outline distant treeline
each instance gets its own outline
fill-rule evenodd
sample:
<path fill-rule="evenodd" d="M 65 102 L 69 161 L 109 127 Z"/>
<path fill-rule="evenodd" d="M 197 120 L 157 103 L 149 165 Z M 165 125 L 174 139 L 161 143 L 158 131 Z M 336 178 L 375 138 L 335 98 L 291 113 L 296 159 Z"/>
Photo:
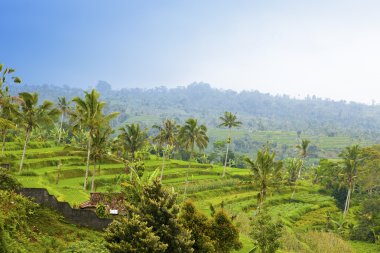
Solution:
<path fill-rule="evenodd" d="M 378 135 L 380 128 L 380 105 L 367 105 L 358 103 L 317 98 L 314 96 L 303 99 L 295 99 L 286 95 L 275 96 L 254 91 L 248 91 L 236 92 L 232 90 L 223 90 L 212 88 L 209 84 L 201 83 L 193 83 L 186 87 L 168 88 L 163 86 L 149 89 L 129 88 L 114 91 L 109 83 L 100 80 L 96 87 L 108 105 L 107 111 L 117 111 L 121 113 L 118 119 L 118 123 L 122 123 L 134 116 L 153 115 L 159 120 L 167 118 L 174 118 L 180 123 L 189 117 L 196 117 L 209 126 L 215 128 L 218 124 L 218 117 L 225 111 L 230 111 L 238 114 L 242 119 L 244 127 L 254 130 L 271 130 L 300 131 L 315 134 L 324 134 L 333 136 L 340 132 L 355 137 L 365 134 L 373 137 Z M 16 86 L 12 87 L 13 94 L 23 91 L 30 91 L 39 92 L 41 100 L 49 99 L 54 101 L 59 97 L 64 96 L 68 98 L 83 95 L 83 90 L 79 88 L 74 88 L 67 86 L 43 85 L 26 85 Z"/>

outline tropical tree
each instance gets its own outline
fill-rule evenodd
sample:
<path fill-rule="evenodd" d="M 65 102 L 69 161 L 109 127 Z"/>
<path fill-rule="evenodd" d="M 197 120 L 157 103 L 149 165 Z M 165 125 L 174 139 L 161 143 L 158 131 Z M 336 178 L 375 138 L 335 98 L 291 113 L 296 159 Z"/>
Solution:
<path fill-rule="evenodd" d="M 227 127 L 229 130 L 229 134 L 227 142 L 227 147 L 224 164 L 224 168 L 222 176 L 224 177 L 225 175 L 227 163 L 228 156 L 229 146 L 231 142 L 231 129 L 234 127 L 238 127 L 242 125 L 242 122 L 238 121 L 237 118 L 236 114 L 233 114 L 230 112 L 225 111 L 223 116 L 219 118 L 222 122 L 219 126 Z"/>
<path fill-rule="evenodd" d="M 162 252 L 185 253 L 193 252 L 192 246 L 194 242 L 191 239 L 191 233 L 181 223 L 179 217 L 180 210 L 176 198 L 176 194 L 169 190 L 163 187 L 158 179 L 154 179 L 153 181 L 147 184 L 142 184 L 137 180 L 123 183 L 122 186 L 127 186 L 127 190 L 125 198 L 126 200 L 125 204 L 128 211 L 126 215 L 129 219 L 123 219 L 115 220 L 107 227 L 106 234 L 107 247 L 111 249 L 111 252 Z M 152 244 L 154 244 L 158 247 L 152 250 Z M 119 251 L 114 251 L 117 247 L 119 247 Z"/>
<path fill-rule="evenodd" d="M 343 179 L 348 189 L 345 204 L 343 215 L 345 217 L 347 214 L 349 210 L 352 191 L 354 188 L 357 177 L 359 163 L 361 159 L 360 156 L 360 149 L 358 145 L 353 145 L 349 147 L 347 147 L 341 152 L 339 156 L 343 159 L 342 173 Z"/>
<path fill-rule="evenodd" d="M 257 196 L 258 204 L 258 211 L 261 208 L 265 200 L 269 187 L 274 186 L 279 180 L 281 176 L 281 170 L 283 165 L 281 161 L 275 161 L 275 152 L 270 152 L 268 146 L 257 152 L 257 157 L 254 161 L 247 157 L 245 160 L 249 166 L 253 174 L 254 181 L 259 187 L 259 192 Z"/>
<path fill-rule="evenodd" d="M 38 93 L 32 93 L 24 92 L 19 94 L 19 96 L 22 101 L 21 104 L 21 110 L 19 113 L 20 123 L 21 127 L 25 129 L 25 138 L 23 151 L 21 159 L 19 172 L 22 171 L 26 150 L 32 131 L 36 128 L 38 128 L 45 124 L 53 123 L 56 116 L 58 116 L 59 112 L 56 108 L 53 107 L 53 102 L 45 100 L 41 105 L 38 105 Z"/>
<path fill-rule="evenodd" d="M 4 86 L 7 82 L 8 76 L 13 74 L 15 70 L 11 68 L 4 68 L 4 64 L 0 64 L 0 129 L 2 140 L 2 154 L 5 149 L 5 140 L 8 130 L 9 130 L 15 127 L 14 120 L 16 117 L 15 112 L 18 109 L 15 102 L 18 98 L 10 96 L 10 90 L 9 86 Z M 12 76 L 13 83 L 21 83 L 21 79 L 18 77 Z"/>
<path fill-rule="evenodd" d="M 194 155 L 195 146 L 200 150 L 206 149 L 209 139 L 207 135 L 207 129 L 205 125 L 198 125 L 197 119 L 189 118 L 185 123 L 180 129 L 179 134 L 179 138 L 181 143 L 186 150 L 190 152 L 189 165 L 186 174 L 186 182 L 184 194 L 186 195 L 188 184 L 188 175 L 191 164 L 191 161 Z"/>
<path fill-rule="evenodd" d="M 256 252 L 256 249 L 259 249 L 259 252 L 264 253 L 272 253 L 276 252 L 280 245 L 279 241 L 281 237 L 283 229 L 283 225 L 281 222 L 277 222 L 273 221 L 271 216 L 266 212 L 259 212 L 254 216 L 251 224 L 252 230 L 249 236 L 253 239 L 255 248 L 251 252 Z"/>
<path fill-rule="evenodd" d="M 87 133 L 87 156 L 86 169 L 83 188 L 86 189 L 87 187 L 88 178 L 90 161 L 91 149 L 91 137 L 99 126 L 109 122 L 119 114 L 116 111 L 107 115 L 103 115 L 103 110 L 106 104 L 105 102 L 99 100 L 100 94 L 94 89 L 90 92 L 85 91 L 85 95 L 83 99 L 79 97 L 76 97 L 71 100 L 77 105 L 74 111 L 70 112 L 73 120 L 73 127 L 81 129 L 82 128 L 86 129 Z"/>
<path fill-rule="evenodd" d="M 136 124 L 132 123 L 133 124 L 127 124 L 119 129 L 121 133 L 118 137 L 123 148 L 125 152 L 126 152 L 131 155 L 130 156 L 132 164 L 134 163 L 135 157 L 135 153 L 146 145 L 148 136 L 147 135 L 146 131 L 140 128 L 140 124 Z M 132 169 L 130 169 L 130 180 L 132 180 Z"/>
<path fill-rule="evenodd" d="M 59 132 L 58 143 L 60 143 L 62 135 L 63 127 L 63 122 L 67 113 L 68 113 L 69 107 L 70 102 L 66 100 L 66 97 L 59 97 L 58 100 L 57 106 L 59 110 L 61 113 L 60 125 Z"/>
<path fill-rule="evenodd" d="M 157 135 L 155 136 L 153 140 L 158 143 L 158 145 L 162 147 L 163 149 L 162 164 L 160 180 L 162 181 L 166 155 L 169 155 L 172 150 L 177 143 L 178 132 L 178 128 L 180 128 L 176 124 L 174 120 L 168 120 L 168 119 L 164 121 L 163 122 L 162 126 L 158 125 L 154 125 L 153 128 L 157 129 L 159 131 Z"/>

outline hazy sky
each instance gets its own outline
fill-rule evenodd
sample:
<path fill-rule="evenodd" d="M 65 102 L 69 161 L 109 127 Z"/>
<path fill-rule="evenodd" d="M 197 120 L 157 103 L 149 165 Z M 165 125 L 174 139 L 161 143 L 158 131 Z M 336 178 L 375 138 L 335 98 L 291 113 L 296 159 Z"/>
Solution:
<path fill-rule="evenodd" d="M 315 1 L 301 0 L 255 1 L 223 0 L 131 1 L 39 0 L 1 0 L 1 22 L 0 61 L 15 68 L 26 84 L 51 84 L 87 87 L 95 85 L 98 80 L 105 80 L 117 88 L 126 87 L 150 87 L 164 85 L 172 87 L 203 81 L 217 88 L 240 90 L 257 90 L 274 94 L 288 94 L 292 96 L 316 95 L 320 97 L 359 101 L 369 103 L 373 100 L 380 103 L 380 1 L 321 0 Z"/>

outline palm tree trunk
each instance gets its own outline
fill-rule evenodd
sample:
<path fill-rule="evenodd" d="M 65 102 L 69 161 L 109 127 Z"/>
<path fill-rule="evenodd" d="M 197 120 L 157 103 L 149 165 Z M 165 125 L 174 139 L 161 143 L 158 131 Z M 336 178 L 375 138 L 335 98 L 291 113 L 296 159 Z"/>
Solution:
<path fill-rule="evenodd" d="M 163 152 L 162 165 L 160 179 L 161 183 L 162 182 L 164 169 L 165 165 L 165 152 Z"/>
<path fill-rule="evenodd" d="M 24 160 L 27 146 L 30 136 L 30 134 L 31 130 L 27 129 L 26 134 L 24 145 L 23 151 L 21 159 L 19 172 L 21 173 L 22 172 Z"/>
<path fill-rule="evenodd" d="M 231 128 L 229 128 L 229 135 L 228 140 L 226 153 L 225 157 L 224 168 L 222 177 L 226 176 L 225 175 L 227 163 L 228 155 L 229 147 L 231 140 Z"/>
<path fill-rule="evenodd" d="M 189 163 L 188 168 L 186 174 L 186 180 L 184 194 L 186 197 L 188 185 L 188 176 L 191 164 L 191 160 L 193 155 L 193 149 L 190 154 Z"/>
<path fill-rule="evenodd" d="M 2 132 L 2 154 L 4 154 L 5 148 L 5 143 L 7 130 L 5 128 Z"/>
<path fill-rule="evenodd" d="M 292 193 L 291 198 L 292 199 L 295 193 L 296 189 L 296 184 L 301 175 L 301 171 L 303 166 L 303 161 L 305 160 L 302 160 L 302 165 L 299 170 L 298 174 L 294 183 L 294 188 Z"/>
<path fill-rule="evenodd" d="M 133 174 L 132 170 L 133 168 L 131 166 L 134 166 L 134 152 L 132 152 L 132 159 L 130 160 L 132 160 L 131 164 L 130 169 L 130 180 L 131 182 L 133 178 Z"/>
<path fill-rule="evenodd" d="M 63 123 L 64 117 L 64 113 L 62 113 L 61 117 L 60 128 L 59 132 L 59 136 L 58 145 L 60 143 L 62 134 Z"/>
<path fill-rule="evenodd" d="M 346 216 L 349 210 L 350 201 L 351 193 L 351 185 L 348 190 L 347 196 L 346 199 L 345 206 L 344 210 L 343 217 L 347 217 Z"/>
<path fill-rule="evenodd" d="M 88 177 L 89 171 L 89 166 L 91 150 L 91 135 L 89 132 L 88 141 L 88 150 L 87 154 L 86 169 L 84 182 L 83 189 L 86 190 L 87 188 Z"/>
<path fill-rule="evenodd" d="M 96 159 L 94 159 L 93 169 L 92 176 L 91 188 L 91 192 L 94 192 L 95 188 L 95 183 L 94 185 L 95 180 L 96 168 Z"/>

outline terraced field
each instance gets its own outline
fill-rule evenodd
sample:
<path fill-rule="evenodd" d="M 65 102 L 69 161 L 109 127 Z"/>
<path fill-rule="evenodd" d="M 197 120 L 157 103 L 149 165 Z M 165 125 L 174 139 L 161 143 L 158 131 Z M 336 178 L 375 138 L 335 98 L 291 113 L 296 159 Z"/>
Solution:
<path fill-rule="evenodd" d="M 247 252 L 253 247 L 248 237 L 250 218 L 255 211 L 257 193 L 250 182 L 250 173 L 248 169 L 228 168 L 226 177 L 221 177 L 223 167 L 206 164 L 192 163 L 189 172 L 189 184 L 186 197 L 192 199 L 198 208 L 205 213 L 210 213 L 210 205 L 223 208 L 235 217 L 235 222 L 239 228 L 244 246 L 240 252 Z M 85 170 L 85 162 L 86 152 L 76 151 L 69 151 L 61 147 L 56 147 L 51 143 L 45 143 L 43 148 L 32 148 L 27 151 L 24 169 L 21 174 L 16 172 L 17 178 L 26 187 L 46 187 L 50 193 L 56 195 L 59 200 L 64 200 L 75 206 L 89 199 L 89 192 L 82 189 Z M 274 191 L 267 197 L 268 210 L 273 216 L 278 217 L 289 227 L 298 231 L 304 231 L 316 228 L 322 228 L 326 225 L 327 213 L 333 213 L 338 212 L 333 198 L 322 194 L 319 187 L 303 180 L 297 188 L 295 195 L 291 198 L 292 190 L 286 186 Z M 125 173 L 124 165 L 113 161 L 104 161 L 99 168 L 96 168 L 96 181 L 97 191 L 119 191 L 119 184 L 123 181 L 129 179 L 129 175 Z M 165 186 L 172 187 L 179 195 L 179 200 L 183 200 L 186 172 L 188 168 L 188 162 L 176 160 L 171 160 L 166 162 L 163 182 Z M 9 143 L 8 147 L 1 159 L 1 163 L 9 162 L 14 170 L 18 172 L 18 166 L 21 156 L 21 146 L 16 143 Z M 155 156 L 151 156 L 149 160 L 145 160 L 146 170 L 144 176 L 148 176 L 156 169 L 161 167 L 162 161 Z"/>

